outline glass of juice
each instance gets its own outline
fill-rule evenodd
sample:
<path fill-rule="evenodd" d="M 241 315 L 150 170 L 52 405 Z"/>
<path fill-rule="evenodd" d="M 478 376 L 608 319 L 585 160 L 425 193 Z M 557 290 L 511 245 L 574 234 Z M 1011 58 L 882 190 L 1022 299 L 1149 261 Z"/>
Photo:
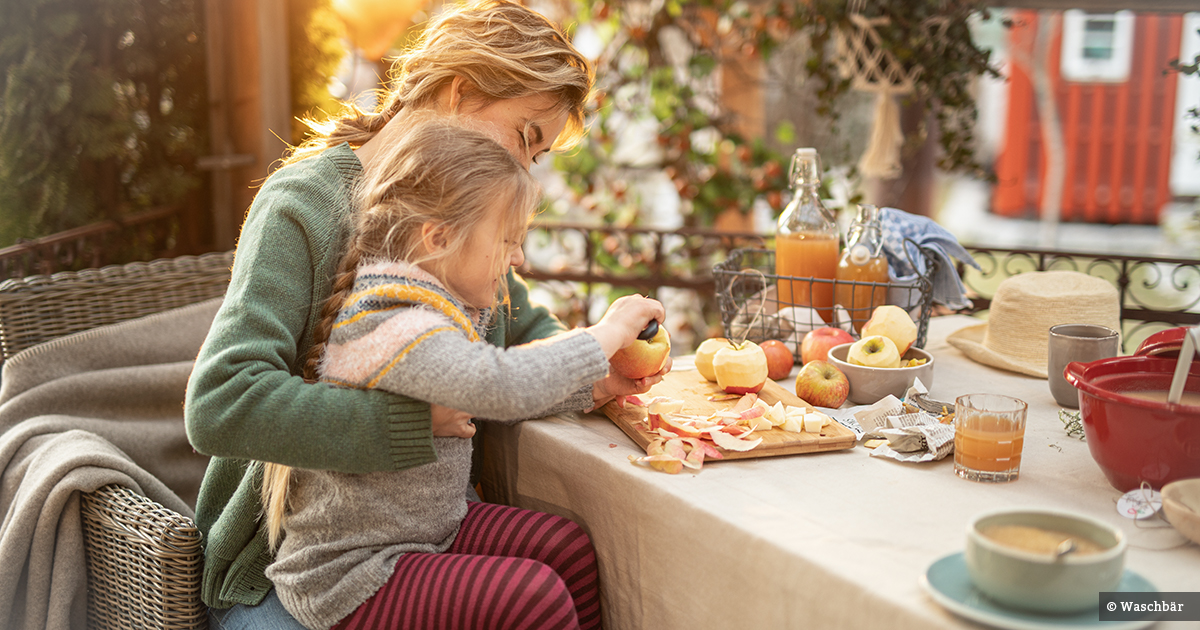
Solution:
<path fill-rule="evenodd" d="M 1015 481 L 1019 475 L 1026 421 L 1027 404 L 1020 399 L 998 394 L 970 394 L 957 397 L 955 416 L 955 473 L 962 478 L 979 482 L 1004 482 Z"/>

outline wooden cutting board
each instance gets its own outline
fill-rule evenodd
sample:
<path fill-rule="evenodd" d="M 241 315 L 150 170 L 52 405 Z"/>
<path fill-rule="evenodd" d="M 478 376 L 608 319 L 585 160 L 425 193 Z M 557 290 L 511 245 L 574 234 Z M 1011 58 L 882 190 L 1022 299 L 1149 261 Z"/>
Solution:
<path fill-rule="evenodd" d="M 753 449 L 741 452 L 718 448 L 726 459 L 754 458 L 848 449 L 855 447 L 856 438 L 853 432 L 836 422 L 825 425 L 820 434 L 788 432 L 778 428 L 755 432 L 754 436 L 763 437 L 763 442 Z M 642 398 L 646 400 L 655 396 L 664 396 L 685 401 L 681 413 L 699 415 L 733 407 L 738 400 L 710 401 L 709 397 L 722 393 L 717 385 L 703 378 L 697 370 L 684 370 L 669 373 Z M 646 408 L 630 405 L 621 408 L 613 401 L 602 407 L 601 411 L 644 450 L 656 436 L 650 433 L 646 421 Z M 760 399 L 771 405 L 781 401 L 786 405 L 814 409 L 810 405 L 773 381 L 768 380 L 759 394 Z"/>

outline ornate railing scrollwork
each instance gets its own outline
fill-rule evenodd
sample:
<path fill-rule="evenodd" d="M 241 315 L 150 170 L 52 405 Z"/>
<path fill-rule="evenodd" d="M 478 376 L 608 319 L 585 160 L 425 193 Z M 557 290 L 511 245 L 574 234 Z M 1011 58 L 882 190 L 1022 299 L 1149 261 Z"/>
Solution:
<path fill-rule="evenodd" d="M 1200 324 L 1200 259 L 1118 255 L 1048 250 L 1022 250 L 966 246 L 982 270 L 976 270 L 959 263 L 959 272 L 975 304 L 970 312 L 986 311 L 997 286 L 1007 277 L 1029 271 L 1067 270 L 1080 272 L 1107 280 L 1117 288 L 1120 297 L 1124 350 L 1130 353 L 1149 334 L 1168 327 Z"/>

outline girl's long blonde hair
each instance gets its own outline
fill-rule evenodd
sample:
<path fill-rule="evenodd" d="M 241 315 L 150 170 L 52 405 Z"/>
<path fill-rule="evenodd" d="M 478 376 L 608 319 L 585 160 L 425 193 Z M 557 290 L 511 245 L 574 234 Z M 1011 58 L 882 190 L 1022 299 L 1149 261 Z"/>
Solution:
<path fill-rule="evenodd" d="M 342 115 L 325 121 L 305 120 L 315 135 L 293 150 L 285 160 L 289 164 L 345 142 L 356 148 L 368 141 L 403 108 L 422 109 L 434 105 L 440 89 L 459 77 L 465 79 L 463 102 L 477 110 L 500 100 L 547 93 L 555 98 L 555 114 L 567 114 L 567 124 L 552 148 L 561 149 L 574 145 L 585 133 L 584 109 L 595 80 L 592 66 L 555 25 L 536 12 L 507 0 L 487 0 L 450 8 L 430 20 L 420 38 L 395 60 L 389 72 L 390 89 L 381 93 L 377 111 L 367 112 L 348 102 Z"/>
<path fill-rule="evenodd" d="M 320 360 L 337 315 L 352 292 L 357 268 L 364 262 L 398 260 L 432 267 L 438 260 L 453 260 L 462 255 L 476 226 L 492 212 L 503 212 L 501 233 L 492 235 L 496 241 L 498 274 L 507 271 L 507 257 L 500 254 L 522 238 L 540 198 L 541 189 L 531 174 L 502 146 L 484 132 L 469 128 L 470 122 L 429 115 L 418 118 L 400 139 L 388 145 L 362 178 L 355 194 L 354 226 L 348 247 L 339 264 L 330 296 L 323 305 L 320 320 L 314 328 L 314 344 L 307 353 L 304 378 L 315 381 L 319 376 Z M 288 465 L 264 463 L 262 495 L 269 542 L 273 549 L 280 541 L 292 471 Z M 448 238 L 444 249 L 432 254 L 421 246 L 422 227 L 428 224 L 443 227 Z"/>

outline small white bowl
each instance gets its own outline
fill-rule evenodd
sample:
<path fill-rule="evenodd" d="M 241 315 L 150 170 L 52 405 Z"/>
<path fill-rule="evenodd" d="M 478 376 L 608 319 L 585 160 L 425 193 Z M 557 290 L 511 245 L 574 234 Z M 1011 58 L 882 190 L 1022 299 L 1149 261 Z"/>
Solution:
<path fill-rule="evenodd" d="M 1115 590 L 1123 575 L 1127 540 L 1122 531 L 1100 520 L 1080 514 L 1046 509 L 1011 509 L 986 513 L 975 518 L 968 524 L 965 557 L 968 573 L 976 588 L 1000 604 L 1009 607 L 1044 613 L 1064 613 L 1080 611 L 1097 606 L 1098 593 Z M 1021 525 L 1059 532 L 1093 542 L 1102 548 L 1094 553 L 1069 553 L 1060 557 L 1048 552 L 1035 552 L 1000 543 L 982 533 L 983 529 L 999 525 Z"/>
<path fill-rule="evenodd" d="M 1163 509 L 1170 524 L 1181 534 L 1200 545 L 1200 478 L 1192 478 L 1174 481 L 1165 485 L 1162 490 Z"/>
<path fill-rule="evenodd" d="M 934 360 L 931 354 L 920 348 L 912 347 L 902 356 L 902 361 L 913 359 L 927 359 L 925 364 L 913 367 L 887 368 L 870 367 L 851 364 L 846 359 L 851 344 L 847 343 L 830 348 L 827 360 L 846 375 L 850 385 L 848 399 L 853 404 L 872 404 L 890 394 L 900 399 L 918 377 L 927 389 L 933 386 Z"/>

